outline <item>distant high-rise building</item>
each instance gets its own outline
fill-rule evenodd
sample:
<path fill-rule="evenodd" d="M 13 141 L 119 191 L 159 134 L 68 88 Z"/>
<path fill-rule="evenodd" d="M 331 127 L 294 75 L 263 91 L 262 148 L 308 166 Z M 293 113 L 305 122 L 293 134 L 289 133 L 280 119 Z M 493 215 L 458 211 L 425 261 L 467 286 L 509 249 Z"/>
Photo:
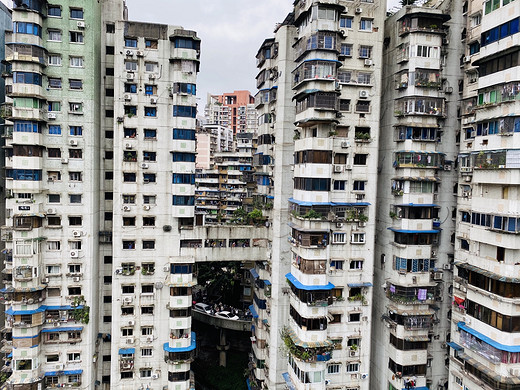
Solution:
<path fill-rule="evenodd" d="M 221 95 L 214 95 L 208 94 L 207 104 L 205 110 L 205 121 L 209 124 L 217 124 L 232 128 L 234 134 L 242 132 L 256 132 L 256 114 L 253 97 L 249 91 L 235 91 L 232 93 L 225 93 Z"/>

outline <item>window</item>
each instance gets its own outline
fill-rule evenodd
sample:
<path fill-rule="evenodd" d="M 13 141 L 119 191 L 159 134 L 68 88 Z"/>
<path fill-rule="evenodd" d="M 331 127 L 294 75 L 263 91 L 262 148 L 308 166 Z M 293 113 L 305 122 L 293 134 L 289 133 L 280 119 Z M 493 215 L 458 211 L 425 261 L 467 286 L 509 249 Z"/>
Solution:
<path fill-rule="evenodd" d="M 51 41 L 61 42 L 62 40 L 62 35 L 61 30 L 55 30 L 49 29 L 48 32 L 48 40 Z"/>
<path fill-rule="evenodd" d="M 338 191 L 344 191 L 345 189 L 345 187 L 346 181 L 342 180 L 334 180 L 334 182 L 333 189 Z"/>
<path fill-rule="evenodd" d="M 61 242 L 59 241 L 48 241 L 47 244 L 47 250 L 50 251 L 59 251 L 61 248 Z M 58 267 L 59 269 L 59 266 Z"/>
<path fill-rule="evenodd" d="M 341 16 L 340 19 L 340 27 L 343 28 L 352 28 L 353 18 L 354 17 L 346 16 Z"/>
<path fill-rule="evenodd" d="M 346 233 L 333 233 L 332 238 L 332 242 L 335 244 L 341 244 L 346 243 Z"/>
<path fill-rule="evenodd" d="M 75 90 L 81 90 L 82 88 L 82 80 L 78 79 L 69 79 L 69 88 Z"/>
<path fill-rule="evenodd" d="M 125 69 L 128 71 L 137 71 L 137 61 L 131 61 L 125 60 Z"/>
<path fill-rule="evenodd" d="M 195 140 L 195 130 L 187 129 L 173 129 L 173 139 Z"/>
<path fill-rule="evenodd" d="M 27 34 L 34 35 L 40 37 L 42 36 L 42 31 L 41 27 L 37 24 L 28 22 L 13 22 L 13 32 L 23 34 Z"/>
<path fill-rule="evenodd" d="M 121 335 L 122 337 L 126 337 L 133 336 L 133 328 L 122 328 L 121 331 Z"/>
<path fill-rule="evenodd" d="M 83 67 L 84 65 L 83 61 L 83 57 L 74 56 L 70 56 L 69 59 L 70 63 L 70 67 Z"/>
<path fill-rule="evenodd" d="M 123 217 L 123 226 L 135 226 L 136 222 L 136 217 Z"/>
<path fill-rule="evenodd" d="M 32 84 L 42 86 L 42 75 L 38 73 L 30 72 L 24 72 L 16 71 L 18 72 L 13 72 L 13 83 Z"/>
<path fill-rule="evenodd" d="M 71 113 L 75 113 L 79 114 L 83 113 L 83 104 L 81 103 L 71 103 L 73 102 L 69 103 L 69 110 Z"/>
<path fill-rule="evenodd" d="M 359 58 L 371 58 L 372 54 L 372 46 L 363 46 L 363 45 L 359 47 Z"/>
<path fill-rule="evenodd" d="M 186 106 L 174 105 L 173 108 L 173 116 L 176 117 L 181 117 L 196 118 L 197 108 L 193 106 Z"/>
<path fill-rule="evenodd" d="M 355 180 L 353 184 L 353 190 L 356 191 L 365 191 L 365 181 L 361 181 Z"/>
<path fill-rule="evenodd" d="M 156 203 L 156 196 L 154 195 L 143 195 L 143 203 L 146 204 L 150 204 L 155 205 Z"/>
<path fill-rule="evenodd" d="M 82 199 L 82 195 L 80 194 L 70 194 L 69 196 L 69 200 L 71 204 L 80 204 Z"/>
<path fill-rule="evenodd" d="M 362 31 L 372 31 L 372 19 L 361 19 L 360 21 L 360 25 L 359 29 Z"/>
<path fill-rule="evenodd" d="M 366 165 L 367 161 L 367 154 L 355 154 L 354 157 L 354 165 Z"/>
<path fill-rule="evenodd" d="M 137 38 L 125 38 L 125 47 L 128 47 L 137 48 Z"/>
<path fill-rule="evenodd" d="M 155 183 L 156 181 L 156 174 L 154 173 L 144 173 L 143 176 L 143 180 L 145 184 L 150 183 Z"/>
<path fill-rule="evenodd" d="M 69 273 L 81 273 L 81 265 L 79 264 L 70 264 L 68 268 L 69 268 Z"/>
<path fill-rule="evenodd" d="M 69 216 L 68 218 L 69 222 L 69 226 L 81 226 L 82 224 L 82 217 L 80 216 Z"/>
<path fill-rule="evenodd" d="M 157 131 L 154 129 L 144 129 L 144 138 L 147 139 L 155 139 L 157 136 Z"/>
<path fill-rule="evenodd" d="M 106 46 L 105 51 L 106 49 L 106 54 L 109 55 L 114 55 L 115 51 L 115 47 L 113 46 Z"/>
<path fill-rule="evenodd" d="M 61 7 L 56 5 L 48 5 L 48 7 L 47 16 L 54 17 L 61 17 Z"/>
<path fill-rule="evenodd" d="M 123 249 L 130 250 L 134 250 L 135 248 L 135 241 L 129 240 L 123 240 L 122 246 L 123 244 Z"/>
<path fill-rule="evenodd" d="M 111 34 L 115 33 L 115 24 L 111 23 L 107 23 L 106 26 L 106 33 L 111 33 Z"/>
<path fill-rule="evenodd" d="M 84 14 L 83 9 L 79 8 L 71 8 L 70 11 L 70 18 L 73 19 L 84 19 Z"/>
<path fill-rule="evenodd" d="M 346 371 L 349 372 L 358 372 L 359 370 L 359 363 L 350 363 L 346 365 Z M 359 317 L 359 314 L 358 315 Z"/>
<path fill-rule="evenodd" d="M 124 110 L 125 114 L 126 115 L 130 117 L 137 115 L 137 106 L 124 106 Z"/>
<path fill-rule="evenodd" d="M 318 19 L 335 20 L 335 10 L 331 8 L 318 7 Z"/>
<path fill-rule="evenodd" d="M 157 95 L 157 86 L 155 85 L 146 85 L 145 83 L 145 95 Z"/>
<path fill-rule="evenodd" d="M 125 83 L 124 88 L 125 93 L 137 93 L 137 84 Z"/>
<path fill-rule="evenodd" d="M 59 354 L 55 354 L 51 355 L 47 355 L 46 358 L 46 362 L 59 362 Z"/>
<path fill-rule="evenodd" d="M 144 336 L 149 336 L 153 335 L 153 327 L 149 326 L 143 326 L 145 327 L 141 327 L 141 335 Z"/>
<path fill-rule="evenodd" d="M 146 117 L 156 117 L 157 115 L 157 108 L 155 107 L 144 107 L 144 113 Z"/>
<path fill-rule="evenodd" d="M 157 49 L 158 47 L 158 41 L 156 40 L 149 39 L 145 39 L 145 48 L 152 49 Z"/>
<path fill-rule="evenodd" d="M 124 172 L 123 175 L 123 181 L 126 182 L 136 182 L 136 173 L 134 172 Z"/>
<path fill-rule="evenodd" d="M 60 227 L 61 225 L 61 218 L 59 217 L 47 217 L 47 222 L 49 227 Z"/>
<path fill-rule="evenodd" d="M 147 227 L 154 226 L 155 226 L 155 217 L 143 217 L 143 226 Z"/>
<path fill-rule="evenodd" d="M 123 203 L 126 204 L 135 204 L 135 195 L 123 195 Z"/>
<path fill-rule="evenodd" d="M 60 194 L 48 194 L 48 203 L 60 203 Z"/>
<path fill-rule="evenodd" d="M 82 126 L 71 126 L 69 127 L 70 135 L 73 136 L 82 136 Z"/>
<path fill-rule="evenodd" d="M 48 77 L 48 84 L 49 88 L 54 89 L 58 89 L 62 88 L 62 82 L 61 78 L 56 78 Z"/>
<path fill-rule="evenodd" d="M 157 68 L 158 68 L 158 64 L 154 62 L 145 62 L 145 71 L 148 72 L 156 72 Z"/>
<path fill-rule="evenodd" d="M 82 159 L 82 149 L 69 149 L 69 158 L 74 159 Z"/>
<path fill-rule="evenodd" d="M 68 353 L 67 355 L 67 359 L 69 362 L 74 361 L 79 362 L 77 361 L 81 361 L 81 357 L 79 352 L 74 352 L 72 353 Z"/>
<path fill-rule="evenodd" d="M 128 371 L 126 372 L 121 372 L 121 379 L 132 379 L 133 377 L 133 373 L 132 371 Z"/>
<path fill-rule="evenodd" d="M 142 306 L 141 309 L 141 314 L 144 315 L 153 315 L 154 311 L 154 307 L 152 306 Z"/>
<path fill-rule="evenodd" d="M 48 111 L 52 112 L 61 111 L 61 102 L 57 102 L 49 101 L 48 104 Z M 56 127 L 60 128 L 60 126 L 58 125 L 51 125 L 50 124 L 49 129 L 51 129 L 51 127 Z M 61 128 L 59 133 L 60 135 L 61 133 Z M 49 132 L 51 131 L 48 132 L 51 134 L 53 134 Z"/>
<path fill-rule="evenodd" d="M 49 159 L 50 158 L 61 158 L 61 149 L 57 148 L 48 148 L 47 150 Z"/>
<path fill-rule="evenodd" d="M 146 161 L 151 162 L 155 162 L 156 160 L 156 152 L 144 151 L 143 152 L 143 160 Z"/>
<path fill-rule="evenodd" d="M 340 53 L 340 54 L 344 56 L 351 57 L 352 55 L 352 51 L 353 45 L 351 44 L 341 44 Z"/>
<path fill-rule="evenodd" d="M 127 138 L 135 138 L 137 135 L 137 129 L 133 128 L 124 128 L 124 137 Z"/>
<path fill-rule="evenodd" d="M 140 378 L 150 378 L 152 375 L 152 369 L 148 368 L 144 368 L 146 369 L 140 369 Z"/>
<path fill-rule="evenodd" d="M 371 73 L 359 72 L 358 73 L 358 84 L 369 85 L 371 84 Z"/>
<path fill-rule="evenodd" d="M 84 37 L 82 32 L 71 31 L 69 35 L 71 44 L 72 43 L 83 43 L 84 41 Z"/>
<path fill-rule="evenodd" d="M 155 249 L 155 241 L 153 240 L 143 240 L 142 243 L 142 249 Z"/>
<path fill-rule="evenodd" d="M 57 54 L 51 54 L 49 55 L 48 64 L 51 66 L 61 66 L 62 64 L 62 59 L 61 55 Z"/>
<path fill-rule="evenodd" d="M 327 366 L 327 373 L 330 374 L 337 374 L 340 372 L 341 364 L 337 363 L 332 363 Z"/>
<path fill-rule="evenodd" d="M 365 233 L 361 233 L 355 232 L 357 233 L 352 233 L 351 238 L 351 243 L 354 244 L 364 244 L 365 242 Z"/>
<path fill-rule="evenodd" d="M 141 356 L 144 357 L 149 357 L 153 356 L 153 350 L 150 348 L 142 348 L 141 351 Z"/>

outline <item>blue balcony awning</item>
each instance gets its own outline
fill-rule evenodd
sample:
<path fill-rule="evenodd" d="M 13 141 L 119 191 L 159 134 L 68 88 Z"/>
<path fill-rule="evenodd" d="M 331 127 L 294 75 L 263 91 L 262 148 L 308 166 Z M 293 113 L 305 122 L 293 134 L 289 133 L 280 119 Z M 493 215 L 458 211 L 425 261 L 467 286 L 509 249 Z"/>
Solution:
<path fill-rule="evenodd" d="M 347 283 L 347 286 L 350 287 L 354 288 L 361 287 L 372 287 L 373 285 L 372 283 L 368 282 L 363 282 L 359 283 Z"/>
<path fill-rule="evenodd" d="M 47 305 L 46 310 L 68 310 L 79 309 L 83 308 L 83 305 L 73 306 L 68 305 L 65 305 L 61 306 L 48 306 Z"/>
<path fill-rule="evenodd" d="M 164 351 L 169 352 L 175 352 L 173 353 L 180 352 L 188 352 L 193 350 L 196 349 L 196 336 L 195 332 L 191 332 L 191 342 L 190 346 L 186 347 L 174 348 L 170 347 L 168 342 L 164 343 L 163 347 Z"/>
<path fill-rule="evenodd" d="M 463 330 L 495 348 L 500 350 L 509 352 L 516 353 L 520 352 L 520 345 L 506 345 L 499 343 L 492 339 L 469 327 L 463 322 L 458 322 L 458 328 Z"/>
<path fill-rule="evenodd" d="M 119 351 L 119 355 L 135 354 L 135 348 L 120 348 Z"/>
<path fill-rule="evenodd" d="M 289 202 L 300 205 L 301 206 L 335 206 L 362 207 L 372 205 L 368 202 L 316 202 L 300 201 L 293 198 L 288 198 Z"/>
<path fill-rule="evenodd" d="M 431 389 L 425 386 L 420 386 L 422 387 L 413 387 L 413 390 L 429 390 Z M 401 390 L 409 390 L 405 388 L 404 388 Z"/>
<path fill-rule="evenodd" d="M 390 227 L 387 229 L 397 233 L 414 234 L 436 234 L 440 233 L 441 229 L 427 230 L 411 230 L 399 229 L 391 227 Z"/>
<path fill-rule="evenodd" d="M 250 305 L 249 308 L 250 311 L 253 317 L 254 318 L 258 318 L 259 316 L 255 308 L 254 309 L 254 305 Z"/>
<path fill-rule="evenodd" d="M 446 344 L 456 351 L 459 351 L 464 350 L 462 349 L 464 348 L 459 345 L 453 342 L 447 342 Z"/>
<path fill-rule="evenodd" d="M 268 280 L 264 280 L 264 285 L 267 286 L 271 285 L 271 282 Z"/>
<path fill-rule="evenodd" d="M 288 372 L 284 372 L 286 373 L 282 373 L 282 376 L 286 384 L 289 389 L 290 390 L 296 390 L 296 388 L 290 377 Z"/>
<path fill-rule="evenodd" d="M 259 275 L 257 271 L 253 268 L 252 268 L 249 270 L 254 279 L 258 279 L 259 277 Z"/>
<path fill-rule="evenodd" d="M 44 376 L 51 376 L 70 375 L 78 375 L 82 374 L 83 370 L 81 369 L 77 369 L 79 370 L 75 370 L 55 371 L 48 371 L 44 373 Z"/>
<path fill-rule="evenodd" d="M 65 332 L 72 331 L 82 331 L 83 329 L 83 327 L 59 327 L 61 328 L 56 328 L 44 329 L 40 332 L 44 333 Z"/>
<path fill-rule="evenodd" d="M 31 310 L 13 310 L 12 307 L 8 308 L 5 312 L 6 314 L 11 315 L 27 315 L 39 313 L 43 312 L 46 310 L 46 306 L 40 306 L 39 308 Z"/>
<path fill-rule="evenodd" d="M 266 198 L 269 199 L 274 199 L 274 196 L 270 195 L 267 195 Z"/>
<path fill-rule="evenodd" d="M 330 282 L 326 285 L 305 285 L 298 281 L 295 277 L 295 276 L 290 273 L 289 273 L 285 275 L 288 280 L 297 288 L 301 290 L 313 291 L 318 290 L 332 290 L 335 286 L 331 283 Z"/>

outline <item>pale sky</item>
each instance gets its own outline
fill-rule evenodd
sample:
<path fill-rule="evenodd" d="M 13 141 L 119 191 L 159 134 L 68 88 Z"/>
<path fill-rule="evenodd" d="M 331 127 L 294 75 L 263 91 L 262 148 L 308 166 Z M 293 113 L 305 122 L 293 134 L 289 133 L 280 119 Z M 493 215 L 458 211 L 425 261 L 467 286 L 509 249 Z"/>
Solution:
<path fill-rule="evenodd" d="M 255 77 L 257 73 L 255 56 L 263 40 L 273 36 L 273 31 L 277 22 L 282 22 L 292 8 L 293 0 L 131 0 L 127 0 L 130 20 L 178 25 L 190 30 L 195 30 L 201 39 L 201 67 L 197 83 L 197 94 L 200 99 L 199 114 L 202 114 L 207 93 L 216 94 L 238 90 L 248 90 L 254 95 L 256 91 Z"/>

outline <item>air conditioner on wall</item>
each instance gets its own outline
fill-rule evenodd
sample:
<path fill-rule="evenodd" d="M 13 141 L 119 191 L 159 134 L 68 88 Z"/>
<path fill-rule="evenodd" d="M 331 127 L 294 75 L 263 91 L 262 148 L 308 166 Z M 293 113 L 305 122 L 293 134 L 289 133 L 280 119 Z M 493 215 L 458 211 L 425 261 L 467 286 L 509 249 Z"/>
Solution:
<path fill-rule="evenodd" d="M 79 252 L 77 250 L 74 250 L 70 251 L 70 257 L 73 258 L 78 258 L 79 256 Z"/>
<path fill-rule="evenodd" d="M 134 54 L 135 53 L 131 50 L 126 50 L 126 55 L 129 56 L 133 56 Z"/>
<path fill-rule="evenodd" d="M 77 27 L 81 29 L 84 29 L 86 26 L 84 21 L 77 21 Z"/>
<path fill-rule="evenodd" d="M 360 90 L 359 93 L 359 97 L 362 98 L 368 98 L 369 96 L 369 91 L 367 90 Z"/>
<path fill-rule="evenodd" d="M 136 54 L 138 57 L 142 57 L 144 56 L 144 52 L 139 50 L 136 52 Z"/>

